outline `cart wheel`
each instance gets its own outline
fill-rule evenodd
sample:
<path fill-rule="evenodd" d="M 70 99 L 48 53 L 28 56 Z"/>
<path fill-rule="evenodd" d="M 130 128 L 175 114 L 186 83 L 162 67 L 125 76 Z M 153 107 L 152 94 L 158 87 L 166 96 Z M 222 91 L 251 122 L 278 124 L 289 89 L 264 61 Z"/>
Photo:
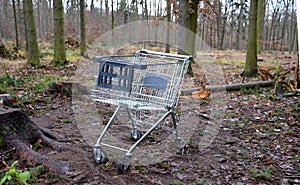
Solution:
<path fill-rule="evenodd" d="M 140 133 L 137 129 L 133 129 L 131 132 L 131 137 L 134 138 L 132 139 L 136 141 L 140 139 L 142 136 L 141 131 Z"/>
<path fill-rule="evenodd" d="M 126 158 L 121 159 L 117 164 L 118 171 L 121 173 L 126 172 L 128 171 L 129 167 L 130 159 L 129 159 L 125 157 Z"/>
<path fill-rule="evenodd" d="M 94 148 L 93 151 L 94 149 L 94 158 L 95 162 L 99 164 L 100 163 L 105 163 L 107 161 L 106 154 L 102 151 L 99 149 Z"/>

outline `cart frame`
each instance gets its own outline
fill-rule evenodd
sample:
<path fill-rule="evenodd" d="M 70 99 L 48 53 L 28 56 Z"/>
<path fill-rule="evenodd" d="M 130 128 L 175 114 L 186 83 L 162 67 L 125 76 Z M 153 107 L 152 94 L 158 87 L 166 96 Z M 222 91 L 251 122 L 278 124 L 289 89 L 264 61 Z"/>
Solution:
<path fill-rule="evenodd" d="M 169 116 L 171 115 L 175 137 L 176 145 L 180 139 L 178 133 L 179 117 L 176 110 L 178 105 L 179 97 L 184 77 L 187 71 L 189 63 L 192 59 L 192 56 L 181 55 L 157 52 L 146 50 L 141 50 L 133 55 L 96 56 L 93 61 L 99 64 L 99 71 L 97 81 L 97 86 L 92 90 L 92 99 L 95 101 L 112 104 L 117 106 L 112 116 L 100 135 L 93 149 L 94 157 L 96 163 L 104 163 L 107 159 L 106 155 L 101 148 L 103 146 L 126 152 L 124 158 L 118 162 L 118 169 L 122 172 L 127 171 L 135 148 L 155 129 Z M 130 120 L 132 129 L 131 135 L 135 142 L 129 149 L 116 146 L 102 141 L 117 116 L 120 112 L 120 108 L 125 108 L 127 116 Z M 142 135 L 137 128 L 137 124 L 143 124 L 144 120 L 132 115 L 132 110 L 138 111 L 151 110 L 157 110 L 165 112 L 154 123 L 150 123 L 150 128 Z"/>

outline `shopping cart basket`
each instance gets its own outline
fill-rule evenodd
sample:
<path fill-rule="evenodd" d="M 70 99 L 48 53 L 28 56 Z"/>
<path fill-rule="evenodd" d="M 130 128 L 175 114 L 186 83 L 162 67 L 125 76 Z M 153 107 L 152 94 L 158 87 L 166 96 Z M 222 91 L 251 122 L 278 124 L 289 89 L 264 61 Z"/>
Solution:
<path fill-rule="evenodd" d="M 107 147 L 125 152 L 125 156 L 118 164 L 118 169 L 125 172 L 129 166 L 133 151 L 154 129 L 159 128 L 159 126 L 167 117 L 171 118 L 172 126 L 175 136 L 175 142 L 179 141 L 178 130 L 179 121 L 176 110 L 178 105 L 179 95 L 183 81 L 184 76 L 187 70 L 189 63 L 192 58 L 191 56 L 162 53 L 146 50 L 142 50 L 133 55 L 124 55 L 95 57 L 94 62 L 99 63 L 99 70 L 96 88 L 92 89 L 92 97 L 93 101 L 102 102 L 118 106 L 112 116 L 100 135 L 93 149 L 94 158 L 97 163 L 104 163 L 107 158 L 105 153 L 101 147 Z M 110 128 L 116 117 L 120 112 L 120 108 L 125 108 L 132 127 L 131 136 L 135 142 L 132 146 L 128 149 L 104 142 L 103 139 Z M 143 135 L 136 126 L 146 125 L 149 127 Z M 150 115 L 150 111 L 158 111 L 163 114 L 154 114 L 154 116 L 160 116 L 156 119 L 152 119 Z"/>

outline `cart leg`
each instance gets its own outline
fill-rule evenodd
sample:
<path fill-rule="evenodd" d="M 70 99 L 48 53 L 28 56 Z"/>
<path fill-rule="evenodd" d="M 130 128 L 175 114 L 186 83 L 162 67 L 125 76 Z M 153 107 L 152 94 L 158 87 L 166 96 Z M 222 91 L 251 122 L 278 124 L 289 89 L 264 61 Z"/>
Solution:
<path fill-rule="evenodd" d="M 93 148 L 94 159 L 96 163 L 105 163 L 107 160 L 106 154 L 102 151 L 100 145 L 101 147 L 101 142 L 107 131 L 111 125 L 118 113 L 121 107 L 122 106 L 118 106 L 104 129 L 101 134 Z"/>
<path fill-rule="evenodd" d="M 115 111 L 114 113 L 105 127 L 97 141 L 95 145 L 95 147 L 98 147 L 102 144 L 100 144 L 107 131 L 113 122 L 119 111 L 121 107 L 122 106 L 118 106 Z"/>
<path fill-rule="evenodd" d="M 175 135 L 175 143 L 176 147 L 177 147 L 180 141 L 180 138 L 178 132 L 178 127 L 177 129 L 179 120 L 177 117 L 176 113 L 173 111 L 171 113 L 173 124 Z"/>
<path fill-rule="evenodd" d="M 133 119 L 132 118 L 130 111 L 130 110 L 127 106 L 126 109 L 127 114 L 130 119 L 131 124 L 133 129 L 136 129 L 136 127 Z"/>
<path fill-rule="evenodd" d="M 130 119 L 130 121 L 132 126 L 131 137 L 134 138 L 132 139 L 136 141 L 136 140 L 140 139 L 142 134 L 138 131 L 136 127 L 135 122 L 132 118 L 130 111 L 130 110 L 127 106 L 126 108 L 127 114 Z"/>
<path fill-rule="evenodd" d="M 168 116 L 169 116 L 169 113 L 170 115 L 172 111 L 171 110 L 169 111 L 162 116 L 147 132 L 139 139 L 138 138 L 138 142 L 137 140 L 134 145 L 132 145 L 130 149 L 128 151 L 126 155 L 131 155 L 132 152 L 138 144 L 146 138 L 160 123 Z"/>

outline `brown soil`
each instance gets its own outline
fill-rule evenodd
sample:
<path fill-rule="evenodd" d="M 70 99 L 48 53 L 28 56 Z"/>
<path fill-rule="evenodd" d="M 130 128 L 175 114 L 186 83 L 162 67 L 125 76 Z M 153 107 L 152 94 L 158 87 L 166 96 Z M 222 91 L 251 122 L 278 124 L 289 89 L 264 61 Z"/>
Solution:
<path fill-rule="evenodd" d="M 182 97 L 182 101 L 186 102 L 187 106 L 182 106 L 181 124 L 194 123 L 194 131 L 190 141 L 186 144 L 172 156 L 156 164 L 132 166 L 127 173 L 119 173 L 115 163 L 96 164 L 93 159 L 92 146 L 88 145 L 77 126 L 73 111 L 70 97 L 52 97 L 51 104 L 43 103 L 37 103 L 31 106 L 24 106 L 33 122 L 40 126 L 64 136 L 65 140 L 59 141 L 71 148 L 66 150 L 54 150 L 43 145 L 37 152 L 46 156 L 69 163 L 71 169 L 67 174 L 61 175 L 46 172 L 38 176 L 33 184 L 146 184 L 296 184 L 300 183 L 300 96 L 296 95 L 291 97 L 279 98 L 274 95 L 272 88 L 259 88 L 254 90 L 246 90 L 234 92 L 227 92 L 222 95 L 224 102 L 224 109 L 218 114 L 211 115 L 213 106 L 212 102 L 213 98 L 206 100 L 194 100 L 190 97 Z M 214 121 L 218 126 L 217 135 L 211 138 L 211 143 L 206 148 L 204 143 L 210 143 L 210 141 L 205 141 L 205 135 L 210 134 L 208 128 Z M 237 76 L 241 71 L 228 72 L 226 82 L 235 82 L 241 79 Z M 112 112 L 114 107 L 103 106 L 104 112 Z M 104 113 L 100 119 L 105 122 L 110 117 Z M 207 120 L 206 114 L 216 120 Z M 124 132 L 124 138 L 131 134 Z M 19 166 L 28 170 L 28 166 Z M 7 162 L 17 159 L 11 158 Z M 223 67 L 229 67 L 226 63 Z"/>

